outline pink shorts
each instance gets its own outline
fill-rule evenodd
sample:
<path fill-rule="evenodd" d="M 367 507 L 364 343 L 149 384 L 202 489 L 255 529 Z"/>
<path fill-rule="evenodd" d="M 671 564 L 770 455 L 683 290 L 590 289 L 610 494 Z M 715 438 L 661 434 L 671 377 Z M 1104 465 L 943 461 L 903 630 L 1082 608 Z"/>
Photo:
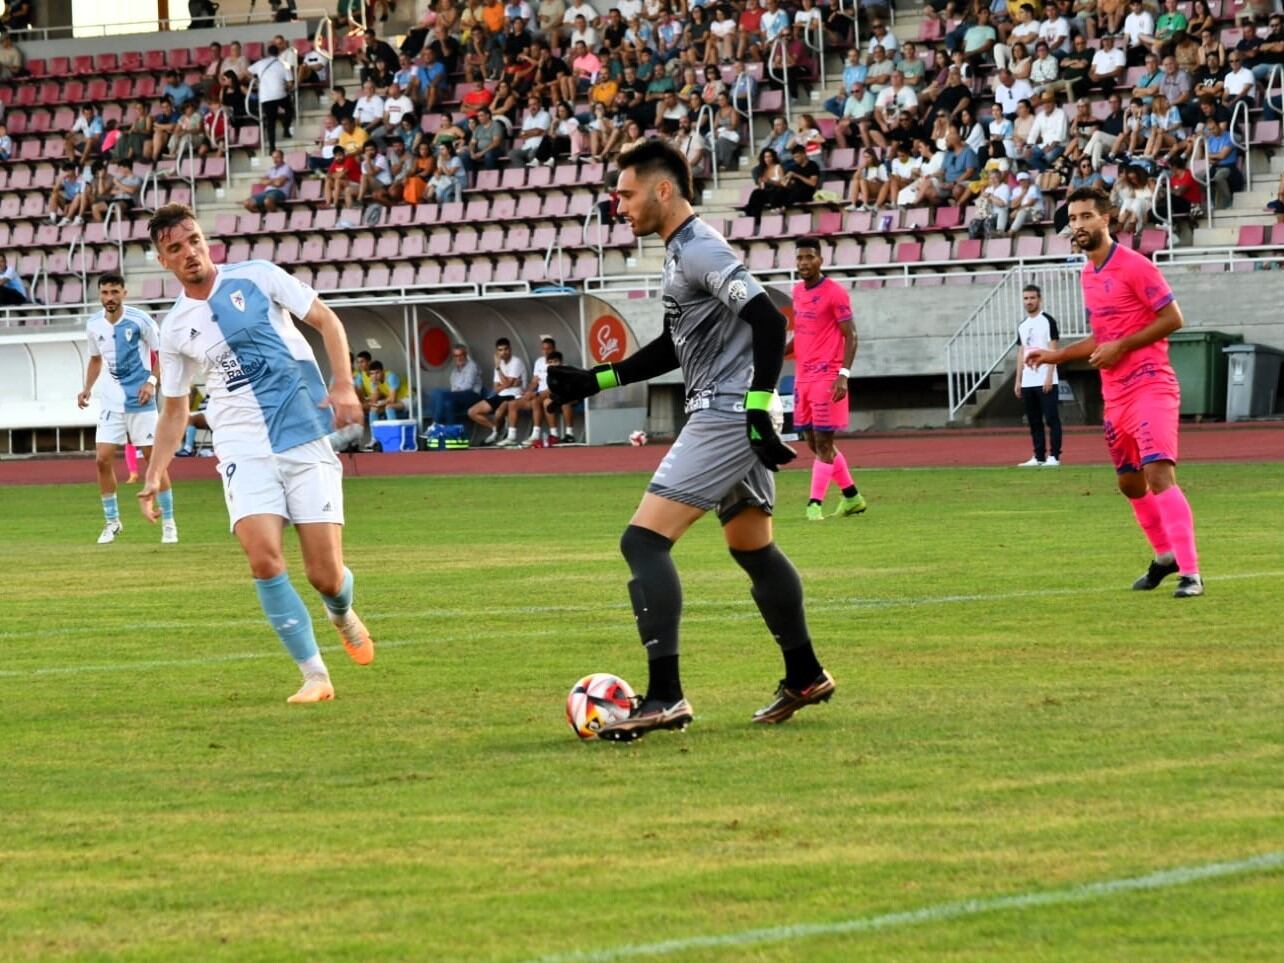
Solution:
<path fill-rule="evenodd" d="M 827 432 L 844 432 L 848 429 L 849 417 L 848 394 L 839 402 L 832 401 L 832 382 L 818 381 L 795 384 L 793 423 L 795 430 L 813 430 Z"/>
<path fill-rule="evenodd" d="M 1174 390 L 1150 390 L 1106 404 L 1103 428 L 1106 442 L 1118 474 L 1137 472 L 1147 463 L 1164 460 L 1176 462 L 1178 453 L 1178 427 L 1181 392 Z"/>

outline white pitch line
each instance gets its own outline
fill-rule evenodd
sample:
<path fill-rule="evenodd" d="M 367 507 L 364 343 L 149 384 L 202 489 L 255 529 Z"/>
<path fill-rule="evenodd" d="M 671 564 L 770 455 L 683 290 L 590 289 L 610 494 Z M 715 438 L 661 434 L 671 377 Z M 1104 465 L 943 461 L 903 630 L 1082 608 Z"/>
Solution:
<path fill-rule="evenodd" d="M 693 951 L 788 943 L 819 937 L 866 933 L 942 922 L 990 913 L 1088 902 L 1120 894 L 1166 889 L 1204 881 L 1284 869 L 1284 851 L 1274 851 L 1243 859 L 1173 868 L 1139 876 L 1076 885 L 1060 889 L 929 905 L 916 910 L 861 917 L 829 923 L 798 924 L 613 947 L 600 950 L 557 953 L 537 958 L 528 963 L 604 963 L 631 958 L 656 957 Z"/>
<path fill-rule="evenodd" d="M 997 593 L 984 593 L 902 598 L 855 598 L 806 603 L 807 612 L 820 612 L 926 606 L 1122 592 L 1118 584 L 1106 586 L 1025 590 Z M 168 620 L 164 621 L 141 621 L 105 626 L 91 623 L 42 629 L 39 634 L 43 639 L 109 632 L 142 632 L 187 629 L 194 623 L 190 620 Z M 500 615 L 578 614 L 628 610 L 630 606 L 622 601 L 589 605 L 551 605 L 503 606 L 493 611 Z M 393 618 L 426 619 L 462 619 L 476 617 L 476 610 L 435 608 L 418 610 L 393 609 L 362 613 L 370 621 Z M 208 627 L 257 627 L 262 625 L 262 618 L 238 618 L 234 619 L 200 618 L 201 625 Z M 713 616 L 685 618 L 683 622 L 756 620 L 760 617 L 755 611 L 731 611 Z M 1215 577 L 1213 584 L 1229 581 L 1284 577 L 1284 571 L 1223 574 Z M 736 601 L 694 599 L 684 601 L 684 610 L 708 608 L 730 608 L 741 604 Z M 30 637 L 30 631 L 0 631 L 0 641 Z"/>

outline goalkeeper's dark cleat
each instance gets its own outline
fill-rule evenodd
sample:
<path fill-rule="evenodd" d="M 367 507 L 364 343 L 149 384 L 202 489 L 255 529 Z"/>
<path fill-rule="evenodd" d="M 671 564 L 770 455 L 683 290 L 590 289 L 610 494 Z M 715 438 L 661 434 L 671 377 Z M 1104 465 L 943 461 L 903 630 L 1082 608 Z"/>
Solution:
<path fill-rule="evenodd" d="M 653 700 L 644 701 L 625 719 L 602 727 L 598 732 L 599 738 L 622 742 L 637 740 L 655 729 L 685 730 L 693 718 L 693 711 L 689 702 L 683 698 L 671 704 L 666 704 Z"/>
<path fill-rule="evenodd" d="M 1166 563 L 1156 560 L 1152 560 L 1148 567 L 1147 571 L 1132 584 L 1132 589 L 1138 591 L 1151 591 L 1158 587 L 1166 576 L 1178 573 L 1179 568 L 1175 560 Z"/>
<path fill-rule="evenodd" d="M 786 721 L 803 707 L 829 701 L 835 691 L 836 683 L 827 671 L 823 671 L 812 683 L 799 691 L 787 686 L 785 680 L 780 681 L 774 700 L 768 705 L 754 713 L 752 722 L 763 724 L 778 724 Z"/>
<path fill-rule="evenodd" d="M 1201 596 L 1205 593 L 1201 575 L 1181 575 L 1177 588 L 1173 592 L 1173 598 L 1185 598 Z"/>

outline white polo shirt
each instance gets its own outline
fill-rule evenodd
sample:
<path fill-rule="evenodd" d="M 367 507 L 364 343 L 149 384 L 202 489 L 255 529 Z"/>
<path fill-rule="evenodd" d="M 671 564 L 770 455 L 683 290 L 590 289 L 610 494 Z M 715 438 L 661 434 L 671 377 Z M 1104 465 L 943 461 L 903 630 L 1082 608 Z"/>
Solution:
<path fill-rule="evenodd" d="M 1020 324 L 1018 330 L 1019 341 L 1026 353 L 1033 349 L 1043 349 L 1051 347 L 1051 342 L 1060 339 L 1056 320 L 1043 311 L 1033 316 L 1027 316 Z M 1043 365 L 1033 368 L 1022 365 L 1021 384 L 1023 388 L 1044 386 L 1049 365 Z M 1058 384 L 1058 374 L 1055 366 L 1052 366 L 1052 385 Z"/>

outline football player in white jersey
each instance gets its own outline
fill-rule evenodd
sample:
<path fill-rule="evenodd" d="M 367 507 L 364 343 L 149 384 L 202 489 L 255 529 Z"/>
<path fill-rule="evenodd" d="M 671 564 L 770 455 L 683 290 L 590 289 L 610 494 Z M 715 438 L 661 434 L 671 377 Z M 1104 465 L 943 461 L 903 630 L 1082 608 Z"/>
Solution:
<path fill-rule="evenodd" d="M 118 446 L 128 442 L 140 448 L 150 465 L 157 422 L 155 392 L 159 377 L 151 355 L 160 348 L 157 324 L 146 312 L 124 303 L 128 293 L 122 275 L 110 271 L 99 277 L 98 288 L 102 310 L 92 314 L 85 324 L 90 358 L 82 390 L 76 398 L 81 409 L 89 406 L 93 387 L 99 382 L 98 399 L 101 408 L 96 433 L 96 465 L 105 524 L 97 543 L 112 543 L 124 528 L 119 517 L 114 459 Z M 162 519 L 162 544 L 178 543 L 169 477 L 165 472 L 159 473 L 156 500 Z M 97 382 L 105 366 L 109 377 Z"/>
<path fill-rule="evenodd" d="M 168 204 L 151 217 L 148 230 L 160 264 L 177 277 L 184 291 L 161 323 L 160 356 L 162 407 L 156 434 L 156 452 L 139 495 L 144 515 L 154 521 L 162 476 L 187 427 L 190 386 L 204 382 L 208 398 L 207 416 L 232 528 L 247 557 L 264 614 L 303 674 L 303 687 L 286 701 L 306 704 L 334 699 L 334 686 L 318 649 L 308 609 L 289 580 L 282 552 L 283 526 L 290 521 L 297 530 L 308 580 L 319 593 L 350 657 L 361 666 L 374 660 L 374 642 L 353 609 L 353 574 L 344 565 L 342 547 L 343 508 L 342 469 L 326 438 L 330 430 L 362 421 L 362 408 L 352 384 L 347 340 L 341 321 L 310 288 L 271 263 L 257 260 L 215 267 L 202 232 L 189 207 Z M 290 315 L 320 331 L 332 374 L 328 391 L 310 347 Z"/>

